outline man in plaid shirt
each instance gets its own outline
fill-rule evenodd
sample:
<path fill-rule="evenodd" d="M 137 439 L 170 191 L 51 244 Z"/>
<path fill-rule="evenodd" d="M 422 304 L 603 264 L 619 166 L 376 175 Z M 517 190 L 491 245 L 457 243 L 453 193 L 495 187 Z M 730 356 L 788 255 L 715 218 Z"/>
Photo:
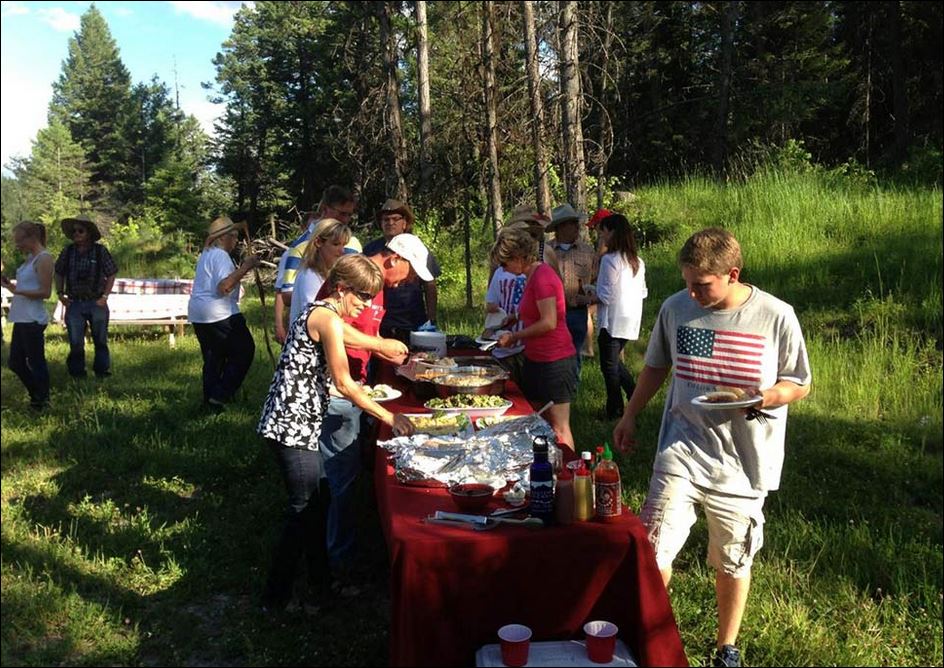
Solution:
<path fill-rule="evenodd" d="M 86 323 L 90 327 L 95 349 L 93 369 L 97 377 L 102 378 L 110 375 L 110 356 L 107 340 L 107 332 L 109 316 L 108 300 L 117 272 L 117 266 L 107 249 L 97 242 L 102 237 L 96 225 L 89 217 L 83 215 L 65 219 L 61 222 L 63 233 L 74 241 L 63 249 L 55 264 L 55 281 L 57 293 L 65 309 L 65 318 L 70 346 L 70 352 L 67 359 L 67 368 L 73 378 L 82 378 L 86 376 L 84 341 Z"/>

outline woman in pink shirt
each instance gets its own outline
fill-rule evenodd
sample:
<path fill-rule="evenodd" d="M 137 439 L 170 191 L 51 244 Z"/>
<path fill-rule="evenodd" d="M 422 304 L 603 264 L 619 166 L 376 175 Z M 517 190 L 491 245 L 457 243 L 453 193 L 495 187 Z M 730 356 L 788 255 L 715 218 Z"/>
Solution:
<path fill-rule="evenodd" d="M 524 343 L 523 393 L 530 401 L 539 405 L 552 401 L 554 405 L 544 414 L 555 432 L 558 445 L 573 448 L 573 438 L 569 423 L 570 405 L 575 397 L 577 388 L 576 365 L 576 352 L 566 323 L 563 285 L 558 275 L 551 267 L 537 259 L 537 242 L 525 229 L 503 229 L 493 249 L 494 256 L 506 271 L 516 274 L 524 274 L 527 280 L 519 308 L 519 317 L 524 325 L 522 329 L 502 335 L 497 342 L 500 347 L 514 346 L 519 341 Z"/>

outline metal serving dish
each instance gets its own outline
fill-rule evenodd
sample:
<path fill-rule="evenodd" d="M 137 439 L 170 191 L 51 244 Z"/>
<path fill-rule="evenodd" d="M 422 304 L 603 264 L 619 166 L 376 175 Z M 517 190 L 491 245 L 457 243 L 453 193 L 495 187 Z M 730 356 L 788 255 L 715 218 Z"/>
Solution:
<path fill-rule="evenodd" d="M 443 398 L 458 394 L 491 395 L 504 395 L 506 381 L 509 375 L 502 370 L 491 367 L 459 367 L 455 371 L 432 380 L 438 395 Z"/>

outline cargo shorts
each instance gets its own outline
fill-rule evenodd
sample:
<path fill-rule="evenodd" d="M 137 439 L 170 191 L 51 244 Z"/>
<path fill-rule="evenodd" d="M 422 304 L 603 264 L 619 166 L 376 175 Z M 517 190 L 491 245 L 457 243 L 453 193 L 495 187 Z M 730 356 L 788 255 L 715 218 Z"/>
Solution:
<path fill-rule="evenodd" d="M 736 578 L 749 576 L 754 557 L 763 544 L 763 505 L 766 497 L 747 497 L 725 494 L 697 486 L 686 478 L 654 470 L 650 483 L 650 488 L 641 512 L 641 520 L 646 527 L 649 540 L 653 547 L 660 570 L 670 567 L 684 545 L 697 518 L 695 509 L 696 505 L 701 506 L 707 520 L 709 539 L 707 561 L 714 569 Z"/>

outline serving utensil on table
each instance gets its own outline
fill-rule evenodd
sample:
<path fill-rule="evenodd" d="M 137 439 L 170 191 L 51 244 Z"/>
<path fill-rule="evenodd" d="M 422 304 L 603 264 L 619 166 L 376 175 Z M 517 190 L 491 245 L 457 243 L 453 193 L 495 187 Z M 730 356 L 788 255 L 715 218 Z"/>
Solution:
<path fill-rule="evenodd" d="M 439 524 L 444 523 L 464 525 L 470 525 L 477 530 L 486 530 L 495 528 L 500 524 L 508 524 L 535 527 L 544 527 L 544 522 L 540 518 L 532 517 L 521 519 L 515 519 L 502 516 L 495 516 L 473 515 L 440 511 L 436 511 L 434 515 L 427 517 L 425 522 Z"/>

